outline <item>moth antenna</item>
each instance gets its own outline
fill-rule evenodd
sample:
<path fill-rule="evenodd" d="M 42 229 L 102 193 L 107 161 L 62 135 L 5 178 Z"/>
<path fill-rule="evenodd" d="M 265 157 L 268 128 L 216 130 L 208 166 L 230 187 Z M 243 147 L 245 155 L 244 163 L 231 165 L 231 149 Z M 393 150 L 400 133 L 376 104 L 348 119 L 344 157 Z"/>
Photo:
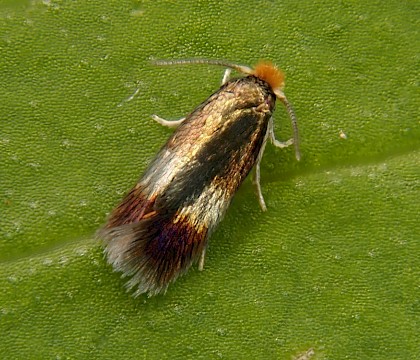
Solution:
<path fill-rule="evenodd" d="M 198 59 L 185 59 L 181 60 L 156 60 L 152 61 L 153 64 L 161 66 L 172 65 L 198 64 L 206 64 L 226 67 L 230 68 L 242 73 L 249 75 L 253 74 L 254 70 L 252 68 L 245 66 L 231 63 L 226 61 L 220 60 Z"/>
<path fill-rule="evenodd" d="M 295 151 L 295 155 L 298 162 L 301 158 L 301 156 L 299 144 L 299 134 L 297 120 L 295 113 L 291 104 L 287 99 L 283 92 L 281 90 L 277 89 L 274 92 L 276 96 L 284 105 L 285 106 L 291 121 L 293 132 L 293 140 Z"/>

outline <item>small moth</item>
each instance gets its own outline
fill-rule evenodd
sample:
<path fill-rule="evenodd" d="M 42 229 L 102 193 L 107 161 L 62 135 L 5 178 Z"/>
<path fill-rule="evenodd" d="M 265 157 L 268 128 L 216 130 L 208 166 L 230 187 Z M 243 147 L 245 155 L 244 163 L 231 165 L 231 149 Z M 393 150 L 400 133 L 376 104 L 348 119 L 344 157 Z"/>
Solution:
<path fill-rule="evenodd" d="M 258 63 L 254 69 L 221 61 L 201 60 L 180 60 L 176 61 L 158 61 L 158 65 L 188 64 L 195 63 L 219 65 L 227 68 L 220 88 L 186 117 L 175 121 L 169 121 L 153 115 L 158 124 L 177 128 L 158 153 L 138 182 L 112 212 L 103 228 L 98 231 L 98 236 L 105 241 L 105 252 L 109 262 L 115 269 L 130 277 L 126 287 L 135 289 L 134 296 L 147 292 L 150 296 L 165 292 L 169 284 L 185 273 L 194 262 L 199 262 L 199 270 L 203 268 L 206 248 L 209 237 L 223 217 L 235 193 L 252 168 L 255 167 L 255 182 L 260 206 L 264 212 L 266 208 L 260 185 L 260 162 L 268 139 L 277 147 L 282 148 L 294 144 L 296 156 L 300 160 L 297 122 L 293 109 L 283 93 L 284 74 L 269 62 Z M 294 134 L 293 138 L 285 142 L 278 141 L 274 135 L 272 115 L 275 107 L 276 99 L 283 103 L 290 117 Z M 229 80 L 231 69 L 247 75 L 245 77 Z"/>

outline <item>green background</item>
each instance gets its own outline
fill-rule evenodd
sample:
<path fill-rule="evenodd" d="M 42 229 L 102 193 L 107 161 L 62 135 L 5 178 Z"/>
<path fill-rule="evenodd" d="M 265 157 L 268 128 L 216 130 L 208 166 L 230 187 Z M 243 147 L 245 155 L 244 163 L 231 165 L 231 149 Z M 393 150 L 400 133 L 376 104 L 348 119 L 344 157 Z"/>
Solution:
<path fill-rule="evenodd" d="M 420 6 L 418 1 L 173 1 L 2 1 L 0 11 L 0 355 L 6 359 L 101 359 L 112 358 L 137 359 L 303 359 L 302 354 L 313 348 L 311 359 L 414 359 L 420 357 L 420 277 L 419 214 L 420 210 L 419 39 Z M 285 92 L 295 108 L 300 123 L 302 160 L 298 164 L 291 149 L 281 150 L 268 145 L 262 165 L 262 186 L 269 211 L 261 213 L 250 179 L 241 187 L 226 216 L 211 240 L 203 273 L 194 268 L 170 287 L 165 296 L 133 298 L 124 288 L 124 280 L 107 265 L 94 233 L 125 192 L 133 185 L 171 131 L 154 123 L 149 116 L 154 113 L 170 119 L 185 115 L 218 88 L 224 69 L 203 65 L 156 67 L 149 60 L 195 58 L 224 59 L 251 66 L 260 59 L 271 59 L 287 73 Z M 275 113 L 276 136 L 284 140 L 292 136 L 288 118 L 280 104 Z"/>

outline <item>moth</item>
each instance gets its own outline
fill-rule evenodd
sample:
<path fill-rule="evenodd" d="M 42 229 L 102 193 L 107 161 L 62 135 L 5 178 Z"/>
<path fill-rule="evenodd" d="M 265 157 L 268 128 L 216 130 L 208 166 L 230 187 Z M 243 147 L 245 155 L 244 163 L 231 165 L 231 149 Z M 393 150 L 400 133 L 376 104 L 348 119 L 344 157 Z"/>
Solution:
<path fill-rule="evenodd" d="M 195 63 L 219 65 L 227 68 L 220 89 L 199 105 L 187 117 L 174 121 L 166 120 L 154 115 L 154 119 L 159 123 L 176 129 L 152 161 L 138 182 L 111 213 L 105 225 L 98 232 L 98 236 L 104 240 L 107 259 L 115 270 L 130 278 L 127 284 L 128 289 L 134 288 L 134 296 L 147 292 L 149 296 L 166 292 L 168 285 L 188 270 L 193 263 L 199 262 L 199 270 L 203 269 L 206 249 L 209 237 L 223 217 L 235 193 L 250 171 L 255 168 L 255 182 L 260 206 L 264 212 L 266 208 L 260 185 L 260 163 L 268 139 L 274 146 L 281 148 L 294 144 L 296 156 L 300 160 L 297 120 L 291 105 L 283 93 L 284 74 L 270 62 L 260 62 L 253 68 L 220 61 L 200 60 L 156 61 L 158 65 L 188 64 Z M 275 137 L 272 117 L 277 98 L 285 107 L 291 120 L 294 136 L 286 142 L 278 141 Z M 228 80 L 232 69 L 246 76 Z"/>

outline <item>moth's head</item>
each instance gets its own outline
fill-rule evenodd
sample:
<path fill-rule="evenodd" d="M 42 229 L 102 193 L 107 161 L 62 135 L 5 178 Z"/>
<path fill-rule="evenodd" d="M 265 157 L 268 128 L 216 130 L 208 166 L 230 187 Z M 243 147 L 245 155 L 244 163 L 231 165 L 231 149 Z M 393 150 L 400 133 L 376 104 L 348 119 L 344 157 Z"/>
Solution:
<path fill-rule="evenodd" d="M 262 61 L 257 64 L 253 70 L 252 74 L 262 80 L 268 83 L 275 93 L 279 90 L 282 91 L 284 87 L 285 83 L 285 77 L 283 72 L 276 67 L 273 63 L 266 61 Z"/>

